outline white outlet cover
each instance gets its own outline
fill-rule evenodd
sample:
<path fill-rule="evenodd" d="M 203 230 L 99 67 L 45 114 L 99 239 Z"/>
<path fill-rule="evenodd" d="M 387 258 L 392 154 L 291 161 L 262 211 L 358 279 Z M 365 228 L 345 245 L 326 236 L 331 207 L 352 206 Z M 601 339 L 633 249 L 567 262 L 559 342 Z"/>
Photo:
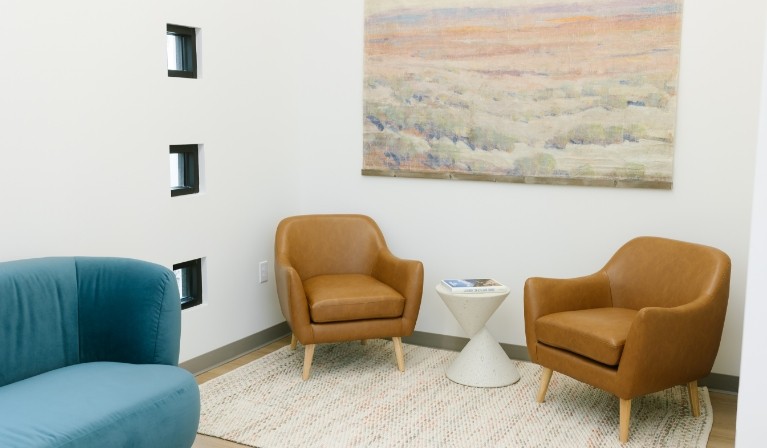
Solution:
<path fill-rule="evenodd" d="M 259 277 L 260 283 L 264 283 L 268 281 L 268 263 L 267 261 L 263 261 L 259 263 L 259 266 L 260 270 Z"/>

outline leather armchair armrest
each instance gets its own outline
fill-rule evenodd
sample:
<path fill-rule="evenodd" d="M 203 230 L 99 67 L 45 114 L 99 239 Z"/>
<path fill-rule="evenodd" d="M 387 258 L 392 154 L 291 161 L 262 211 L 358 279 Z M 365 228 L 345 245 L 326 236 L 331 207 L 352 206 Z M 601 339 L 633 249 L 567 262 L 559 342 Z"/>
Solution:
<path fill-rule="evenodd" d="M 618 386 L 624 393 L 624 398 L 629 398 L 702 378 L 710 373 L 719 348 L 727 302 L 714 300 L 709 296 L 704 296 L 684 305 L 671 308 L 649 307 L 641 309 L 631 326 L 620 362 L 618 373 L 622 383 Z"/>
<path fill-rule="evenodd" d="M 606 274 L 601 271 L 591 275 L 577 278 L 559 279 L 535 277 L 527 279 L 524 286 L 524 313 L 526 340 L 529 354 L 532 361 L 537 362 L 537 338 L 535 334 L 535 321 L 542 316 L 559 312 L 596 308 L 611 307 L 612 303 L 609 280 Z"/>
<path fill-rule="evenodd" d="M 314 338 L 311 328 L 311 321 L 308 303 L 303 286 L 302 281 L 297 271 L 290 265 L 284 261 L 277 258 L 275 265 L 275 279 L 277 292 L 281 309 L 293 333 L 299 340 L 303 344 L 313 344 Z"/>
<path fill-rule="evenodd" d="M 379 253 L 372 273 L 373 277 L 397 290 L 406 300 L 403 315 L 409 334 L 413 330 L 419 311 L 422 297 L 424 272 L 422 262 L 415 260 L 409 260 L 396 257 L 388 249 Z"/>

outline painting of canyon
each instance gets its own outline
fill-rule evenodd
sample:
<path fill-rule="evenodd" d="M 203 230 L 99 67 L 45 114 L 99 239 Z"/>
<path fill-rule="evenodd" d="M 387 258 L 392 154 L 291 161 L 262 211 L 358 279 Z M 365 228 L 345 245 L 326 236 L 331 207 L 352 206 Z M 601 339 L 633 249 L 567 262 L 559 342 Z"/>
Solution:
<path fill-rule="evenodd" d="M 363 108 L 363 175 L 483 180 L 487 181 L 654 188 L 672 188 L 682 0 L 365 0 Z"/>

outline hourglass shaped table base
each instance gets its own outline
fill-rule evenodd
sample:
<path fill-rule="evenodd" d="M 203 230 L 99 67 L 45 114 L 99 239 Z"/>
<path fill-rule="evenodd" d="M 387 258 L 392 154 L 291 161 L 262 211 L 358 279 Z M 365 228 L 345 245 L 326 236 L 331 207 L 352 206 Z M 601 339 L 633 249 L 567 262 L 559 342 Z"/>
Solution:
<path fill-rule="evenodd" d="M 476 387 L 497 387 L 506 386 L 516 382 L 521 378 L 513 362 L 485 326 L 486 322 L 509 293 L 509 291 L 489 293 L 452 293 L 441 285 L 437 285 L 437 291 L 462 327 L 470 337 L 470 341 L 447 368 L 446 375 L 449 379 L 459 384 Z"/>

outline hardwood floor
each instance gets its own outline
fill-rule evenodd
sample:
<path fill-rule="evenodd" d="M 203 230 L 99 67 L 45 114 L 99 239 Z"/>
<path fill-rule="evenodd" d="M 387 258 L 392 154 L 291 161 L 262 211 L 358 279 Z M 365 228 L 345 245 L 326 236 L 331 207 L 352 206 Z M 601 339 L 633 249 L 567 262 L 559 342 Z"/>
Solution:
<path fill-rule="evenodd" d="M 286 337 L 234 360 L 196 376 L 197 383 L 201 384 L 209 380 L 224 374 L 281 348 L 290 344 L 291 336 Z M 249 448 L 245 445 L 242 445 L 216 438 L 198 434 L 192 448 Z"/>
<path fill-rule="evenodd" d="M 712 428 L 707 446 L 709 448 L 725 448 L 734 447 L 735 435 L 735 427 L 737 403 L 737 395 L 728 393 L 709 391 L 714 416 Z M 223 365 L 196 376 L 198 385 L 237 368 L 291 343 L 289 337 L 284 338 Z M 192 448 L 242 448 L 246 446 L 203 435 L 198 435 Z"/>
<path fill-rule="evenodd" d="M 713 410 L 713 423 L 707 446 L 709 448 L 719 448 L 734 447 L 735 443 L 735 430 L 737 403 L 737 394 L 710 391 L 709 393 Z"/>

